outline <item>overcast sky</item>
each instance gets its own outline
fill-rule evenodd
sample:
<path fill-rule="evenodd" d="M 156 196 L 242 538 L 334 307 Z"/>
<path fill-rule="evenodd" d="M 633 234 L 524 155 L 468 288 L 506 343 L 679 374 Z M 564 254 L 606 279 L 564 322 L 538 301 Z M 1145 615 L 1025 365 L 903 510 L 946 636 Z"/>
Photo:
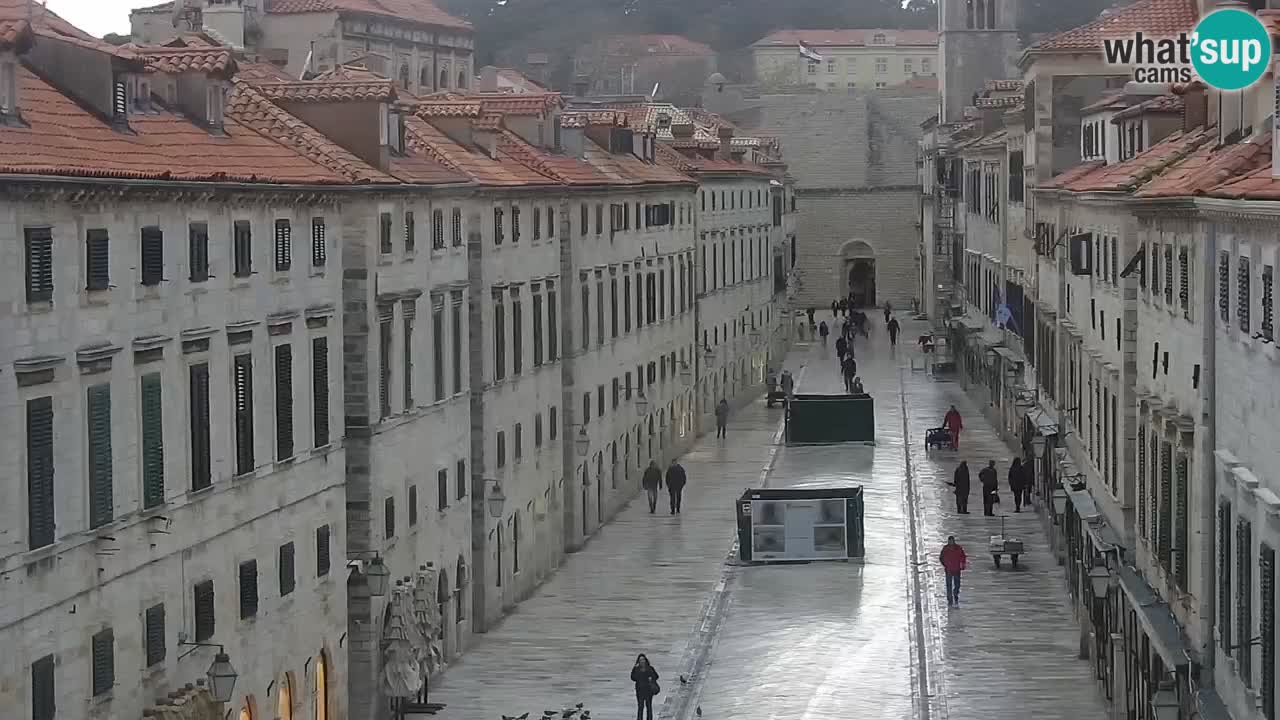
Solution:
<path fill-rule="evenodd" d="M 46 0 L 48 7 L 66 20 L 89 33 L 99 37 L 111 32 L 126 34 L 130 31 L 129 14 L 131 9 L 159 4 L 163 0 Z"/>

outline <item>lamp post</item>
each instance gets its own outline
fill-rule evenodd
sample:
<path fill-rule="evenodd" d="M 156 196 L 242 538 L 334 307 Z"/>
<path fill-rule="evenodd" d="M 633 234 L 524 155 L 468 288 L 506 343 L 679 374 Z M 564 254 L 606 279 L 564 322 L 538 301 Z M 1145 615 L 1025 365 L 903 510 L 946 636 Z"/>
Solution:
<path fill-rule="evenodd" d="M 370 596 L 375 597 L 385 596 L 388 588 L 390 573 L 379 554 L 375 554 L 373 559 L 365 568 L 364 573 Z"/>
<path fill-rule="evenodd" d="M 492 485 L 486 503 L 488 511 L 491 517 L 495 519 L 502 519 L 506 497 L 498 480 L 491 480 Z"/>
<path fill-rule="evenodd" d="M 644 415 L 646 414 L 649 408 L 649 402 L 643 392 L 638 392 L 638 394 L 635 403 L 636 408 L 639 414 Z"/>
<path fill-rule="evenodd" d="M 585 457 L 589 452 L 591 441 L 585 428 L 580 428 L 575 439 L 575 446 L 579 457 Z"/>
<path fill-rule="evenodd" d="M 692 383 L 694 373 L 689 363 L 681 360 L 679 372 L 682 382 L 687 385 Z"/>
<path fill-rule="evenodd" d="M 229 658 L 223 645 L 185 641 L 179 640 L 179 646 L 189 646 L 194 648 L 205 647 L 217 648 L 217 652 L 206 674 L 209 684 L 210 695 L 216 702 L 223 703 L 231 702 L 234 692 L 234 688 L 238 678 L 238 673 L 230 663 Z"/>

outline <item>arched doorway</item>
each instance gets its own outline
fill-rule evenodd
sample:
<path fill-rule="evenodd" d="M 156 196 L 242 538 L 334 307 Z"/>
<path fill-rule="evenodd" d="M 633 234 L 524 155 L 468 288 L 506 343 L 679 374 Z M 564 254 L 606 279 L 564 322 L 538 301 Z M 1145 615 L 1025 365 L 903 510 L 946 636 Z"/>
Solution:
<path fill-rule="evenodd" d="M 450 657 L 449 644 L 451 633 L 447 631 L 451 624 L 448 616 L 450 607 L 449 600 L 452 594 L 448 579 L 446 570 L 442 567 L 438 574 L 437 589 L 437 608 L 439 616 L 440 629 L 437 636 L 440 641 L 440 648 L 444 661 Z"/>
<path fill-rule="evenodd" d="M 604 479 L 603 474 L 603 451 L 596 453 L 596 475 L 597 497 L 597 517 L 600 523 L 603 524 L 605 514 L 603 496 Z"/>
<path fill-rule="evenodd" d="M 467 89 L 468 85 L 466 76 L 466 72 L 459 72 L 457 80 L 457 89 Z"/>
<path fill-rule="evenodd" d="M 446 90 L 448 87 L 448 73 L 447 69 L 441 69 L 439 72 L 439 85 L 438 90 Z"/>
<path fill-rule="evenodd" d="M 328 670 L 327 653 L 322 651 L 316 660 L 316 665 L 314 681 L 314 720 L 329 720 L 327 683 L 328 679 Z"/>
<path fill-rule="evenodd" d="M 877 305 L 876 271 L 874 250 L 868 243 L 858 240 L 849 240 L 842 246 L 840 254 L 842 273 L 842 282 L 845 296 L 852 296 L 855 307 L 873 307 Z"/>
<path fill-rule="evenodd" d="M 286 672 L 281 678 L 278 684 L 277 697 L 277 720 L 293 720 L 292 681 L 291 674 Z"/>

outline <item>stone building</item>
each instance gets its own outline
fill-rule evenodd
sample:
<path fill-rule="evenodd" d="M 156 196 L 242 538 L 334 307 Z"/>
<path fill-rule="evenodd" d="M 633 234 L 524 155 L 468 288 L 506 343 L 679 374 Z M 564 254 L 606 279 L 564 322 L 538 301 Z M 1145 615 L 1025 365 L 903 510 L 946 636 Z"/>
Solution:
<path fill-rule="evenodd" d="M 965 109 L 973 103 L 973 98 L 985 88 L 987 82 L 1016 77 L 1016 63 L 1021 51 L 1018 35 L 1020 3 L 1015 0 L 939 0 L 939 31 L 938 36 L 940 101 L 939 120 L 943 125 L 965 121 Z"/>
<path fill-rule="evenodd" d="M 4 84 L 0 150 L 6 169 L 0 363 L 5 456 L 11 458 L 0 537 L 0 637 L 9 649 L 0 662 L 0 702 L 8 716 L 34 718 L 138 717 L 154 698 L 202 677 L 222 651 L 239 675 L 229 707 L 257 712 L 345 717 L 346 604 L 341 296 L 347 209 L 343 177 L 239 123 L 220 103 L 237 63 L 226 48 L 147 52 L 103 45 L 47 13 L 30 25 L 23 7 L 1 22 L 0 74 L 17 81 Z"/>
<path fill-rule="evenodd" d="M 937 95 L 927 90 L 900 89 L 875 92 L 768 94 L 712 81 L 704 93 L 703 106 L 742 128 L 743 132 L 776 137 L 785 153 L 798 204 L 796 264 L 796 301 L 800 307 L 823 307 L 855 290 L 871 305 L 890 301 L 897 308 L 907 308 L 919 294 L 920 262 L 918 248 L 920 205 L 919 175 L 915 164 L 923 121 L 936 110 Z"/>
<path fill-rule="evenodd" d="M 774 31 L 751 45 L 756 82 L 765 87 L 805 86 L 816 89 L 844 92 L 851 89 L 871 90 L 897 86 L 917 78 L 935 78 L 938 74 L 938 33 L 928 30 L 850 29 L 824 30 L 788 30 Z"/>
<path fill-rule="evenodd" d="M 711 47 L 683 36 L 670 34 L 620 34 L 603 36 L 577 50 L 574 56 L 574 70 L 576 78 L 588 78 L 592 95 L 649 95 L 656 86 L 660 96 L 670 102 L 686 104 L 693 103 L 701 92 L 701 81 L 717 70 L 717 54 Z"/>
<path fill-rule="evenodd" d="M 132 42 L 142 45 L 160 45 L 185 32 L 205 32 L 220 42 L 282 67 L 296 80 L 306 73 L 321 73 L 358 59 L 375 72 L 397 80 L 406 90 L 423 93 L 472 88 L 474 77 L 474 34 L 470 24 L 444 12 L 431 0 L 400 0 L 393 5 L 352 0 L 305 0 L 250 2 L 239 0 L 175 0 L 131 12 Z"/>

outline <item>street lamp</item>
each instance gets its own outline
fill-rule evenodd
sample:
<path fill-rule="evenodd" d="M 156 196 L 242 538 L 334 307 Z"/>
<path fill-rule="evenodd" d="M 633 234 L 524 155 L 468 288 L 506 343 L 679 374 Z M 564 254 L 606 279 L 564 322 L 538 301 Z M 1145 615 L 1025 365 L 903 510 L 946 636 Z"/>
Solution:
<path fill-rule="evenodd" d="M 580 428 L 575 440 L 575 445 L 579 456 L 584 457 L 588 454 L 591 443 L 590 439 L 585 428 Z"/>
<path fill-rule="evenodd" d="M 1032 438 L 1031 443 L 1034 455 L 1037 457 L 1042 457 L 1046 444 L 1046 440 L 1043 435 L 1037 433 L 1035 437 Z"/>
<path fill-rule="evenodd" d="M 1151 705 L 1156 720 L 1179 720 L 1180 708 L 1176 692 L 1170 684 L 1164 683 L 1151 699 Z"/>
<path fill-rule="evenodd" d="M 369 563 L 364 572 L 370 596 L 375 597 L 385 596 L 388 588 L 390 573 L 379 554 L 375 554 L 373 560 Z"/>
<path fill-rule="evenodd" d="M 643 393 L 644 392 L 639 392 L 636 399 L 635 404 L 637 410 L 641 415 L 646 414 L 649 408 L 649 402 Z"/>
<path fill-rule="evenodd" d="M 688 362 L 684 361 L 681 361 L 679 373 L 682 381 L 687 384 L 691 383 L 694 374 L 692 369 Z"/>
<path fill-rule="evenodd" d="M 206 647 L 217 648 L 217 652 L 206 674 L 209 684 L 210 695 L 215 702 L 226 703 L 232 700 L 235 685 L 239 675 L 231 664 L 223 646 L 214 644 L 195 642 L 190 642 L 179 639 L 179 646 Z"/>
<path fill-rule="evenodd" d="M 486 501 L 488 510 L 491 517 L 497 519 L 502 518 L 506 499 L 500 484 L 497 480 L 493 480 L 489 496 Z"/>
<path fill-rule="evenodd" d="M 1052 498 L 1053 508 L 1055 515 L 1061 515 L 1065 514 L 1069 497 L 1065 489 L 1060 487 L 1054 491 Z"/>
<path fill-rule="evenodd" d="M 713 359 L 715 356 L 715 351 L 709 344 L 704 346 L 704 354 L 707 359 Z"/>
<path fill-rule="evenodd" d="M 1111 576 L 1111 571 L 1104 565 L 1096 565 L 1088 571 L 1088 578 L 1091 584 L 1094 599 L 1098 599 L 1105 598 L 1109 588 Z"/>

